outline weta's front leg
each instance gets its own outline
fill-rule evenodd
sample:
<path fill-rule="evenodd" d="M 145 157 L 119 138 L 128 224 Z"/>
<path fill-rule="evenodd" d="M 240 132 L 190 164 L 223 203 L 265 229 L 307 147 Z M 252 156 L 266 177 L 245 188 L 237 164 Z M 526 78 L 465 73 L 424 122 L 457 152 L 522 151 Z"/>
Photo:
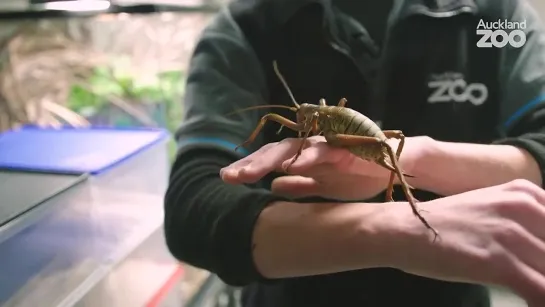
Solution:
<path fill-rule="evenodd" d="M 304 127 L 305 136 L 302 138 L 299 149 L 294 157 L 290 162 L 287 167 L 284 168 L 284 172 L 288 173 L 289 169 L 294 162 L 298 159 L 301 154 L 307 138 L 308 138 L 311 132 L 318 132 L 318 120 L 319 116 L 317 112 L 316 113 L 312 115 L 312 117 L 309 122 L 305 123 L 301 123 L 305 126 Z"/>
<path fill-rule="evenodd" d="M 298 124 L 286 118 L 274 113 L 270 113 L 265 115 L 261 118 L 259 123 L 255 129 L 247 140 L 241 144 L 235 147 L 236 152 L 240 147 L 244 147 L 254 141 L 257 136 L 261 131 L 268 120 L 276 122 L 295 131 L 301 131 L 305 129 L 305 124 L 303 123 Z"/>

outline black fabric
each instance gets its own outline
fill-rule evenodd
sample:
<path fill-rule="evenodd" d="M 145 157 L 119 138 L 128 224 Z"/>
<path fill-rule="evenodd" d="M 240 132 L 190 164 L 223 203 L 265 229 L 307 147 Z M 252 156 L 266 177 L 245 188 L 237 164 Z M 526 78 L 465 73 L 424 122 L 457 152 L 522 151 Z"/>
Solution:
<path fill-rule="evenodd" d="M 287 199 L 274 195 L 267 190 L 241 185 L 229 185 L 222 182 L 218 175 L 221 168 L 235 161 L 236 156 L 222 149 L 211 147 L 188 148 L 179 155 L 172 169 L 169 187 L 165 197 L 165 232 L 168 247 L 174 256 L 195 266 L 213 271 L 226 282 L 233 285 L 244 285 L 262 278 L 254 266 L 251 256 L 252 244 L 251 236 L 257 216 L 265 207 L 275 201 Z"/>
<path fill-rule="evenodd" d="M 489 307 L 488 292 L 486 288 L 460 283 L 448 283 L 406 274 L 394 269 L 373 269 L 369 270 L 346 272 L 313 277 L 296 278 L 269 285 L 253 283 L 244 289 L 242 298 L 243 306 L 248 307 L 330 307 L 334 306 L 345 307 L 351 306 L 380 307 L 414 306 L 439 307 Z"/>
<path fill-rule="evenodd" d="M 535 159 L 539 166 L 542 174 L 545 174 L 545 105 L 539 105 L 538 107 L 531 111 L 518 122 L 519 123 L 509 130 L 506 136 L 493 142 L 495 144 L 512 145 L 524 149 L 529 152 L 531 156 Z M 543 180 L 542 187 L 545 188 L 545 180 Z"/>

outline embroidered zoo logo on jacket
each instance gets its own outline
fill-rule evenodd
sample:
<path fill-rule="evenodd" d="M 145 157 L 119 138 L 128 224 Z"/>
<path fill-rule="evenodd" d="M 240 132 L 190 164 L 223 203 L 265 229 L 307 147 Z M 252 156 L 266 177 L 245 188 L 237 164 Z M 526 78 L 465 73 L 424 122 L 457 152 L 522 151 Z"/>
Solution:
<path fill-rule="evenodd" d="M 427 101 L 431 104 L 440 103 L 450 103 L 448 102 L 464 103 L 468 102 L 476 106 L 482 105 L 488 99 L 488 89 L 484 83 L 467 83 L 462 73 L 448 73 L 440 74 L 435 74 L 431 76 L 428 86 L 432 91 Z"/>

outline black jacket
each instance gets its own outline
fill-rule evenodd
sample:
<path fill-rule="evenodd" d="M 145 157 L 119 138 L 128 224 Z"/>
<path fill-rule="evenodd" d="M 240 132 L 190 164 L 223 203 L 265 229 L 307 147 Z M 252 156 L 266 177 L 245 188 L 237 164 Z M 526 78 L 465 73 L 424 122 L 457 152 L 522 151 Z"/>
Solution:
<path fill-rule="evenodd" d="M 342 96 L 348 99 L 348 106 L 381 123 L 383 129 L 401 129 L 407 136 L 428 135 L 439 140 L 450 141 L 509 144 L 526 148 L 545 169 L 545 139 L 543 134 L 545 121 L 545 36 L 534 11 L 524 2 L 512 0 L 465 0 L 437 1 L 417 0 L 395 1 L 389 16 L 374 16 L 373 11 L 359 12 L 350 17 L 347 12 L 325 0 L 235 0 L 222 11 L 205 30 L 195 49 L 188 76 L 184 104 L 185 119 L 176 135 L 180 150 L 172 170 L 170 186 L 165 198 L 165 229 L 168 247 L 178 259 L 214 272 L 229 284 L 245 286 L 245 306 L 408 306 L 475 307 L 488 306 L 487 292 L 480 286 L 438 281 L 406 274 L 396 270 L 378 269 L 282 280 L 266 280 L 256 272 L 251 256 L 251 233 L 257 216 L 272 200 L 283 199 L 269 192 L 270 183 L 276 173 L 254 186 L 235 186 L 224 184 L 218 177 L 219 169 L 241 157 L 232 149 L 248 137 L 266 110 L 244 112 L 228 118 L 225 114 L 238 108 L 267 103 L 291 105 L 288 95 L 273 72 L 272 61 L 276 60 L 298 102 L 317 103 L 320 97 L 335 105 Z M 504 20 L 526 22 L 524 47 L 478 48 L 476 29 L 480 22 Z M 277 136 L 278 125 L 268 124 L 258 139 L 248 148 L 251 152 L 266 143 L 297 135 L 286 128 Z M 370 20 L 387 18 L 384 37 L 372 38 L 361 23 L 354 19 Z M 438 195 L 416 190 L 415 196 L 421 200 L 432 199 Z M 293 119 L 289 111 L 274 109 L 276 113 Z"/>

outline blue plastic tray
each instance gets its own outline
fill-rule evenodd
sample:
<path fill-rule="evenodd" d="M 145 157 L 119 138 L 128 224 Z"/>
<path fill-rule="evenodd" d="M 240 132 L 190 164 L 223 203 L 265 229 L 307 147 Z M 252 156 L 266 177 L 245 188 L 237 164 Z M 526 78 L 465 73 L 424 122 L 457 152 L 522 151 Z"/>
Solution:
<path fill-rule="evenodd" d="M 60 129 L 26 126 L 21 129 L 10 131 L 0 135 L 0 169 L 7 169 L 11 170 L 74 174 L 82 174 L 87 173 L 93 175 L 103 172 L 111 167 L 169 137 L 168 131 L 163 129 L 139 128 L 72 128 L 68 127 Z"/>

